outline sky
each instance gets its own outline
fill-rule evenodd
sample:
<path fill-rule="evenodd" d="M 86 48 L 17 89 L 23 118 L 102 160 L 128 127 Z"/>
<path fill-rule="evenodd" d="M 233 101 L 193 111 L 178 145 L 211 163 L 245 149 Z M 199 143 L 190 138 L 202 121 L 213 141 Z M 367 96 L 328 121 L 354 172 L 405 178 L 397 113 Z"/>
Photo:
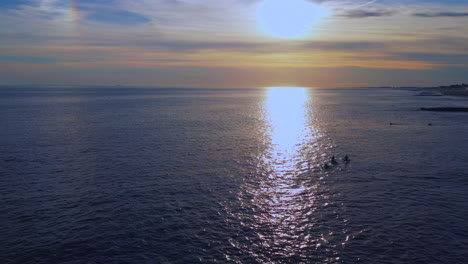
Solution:
<path fill-rule="evenodd" d="M 319 87 L 395 86 L 434 86 L 468 82 L 468 0 L 383 0 L 379 1 L 357 0 L 0 0 L 0 85 L 120 85 L 170 87 L 257 87 L 284 86 Z"/>

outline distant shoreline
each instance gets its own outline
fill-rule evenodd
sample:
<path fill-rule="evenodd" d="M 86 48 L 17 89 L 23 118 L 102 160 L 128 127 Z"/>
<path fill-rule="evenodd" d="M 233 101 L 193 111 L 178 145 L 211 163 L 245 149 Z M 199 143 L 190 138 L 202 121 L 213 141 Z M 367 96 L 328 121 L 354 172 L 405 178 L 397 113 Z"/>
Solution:
<path fill-rule="evenodd" d="M 460 85 L 455 85 L 435 87 L 417 89 L 420 93 L 415 96 L 442 96 L 446 95 L 451 96 L 457 96 L 468 97 L 468 84 L 462 84 Z M 446 112 L 468 112 L 468 107 L 423 107 L 419 109 L 423 111 Z"/>
<path fill-rule="evenodd" d="M 442 95 L 459 96 L 468 96 L 468 85 L 466 84 L 460 84 L 462 85 L 457 85 L 443 86 L 437 87 L 423 88 L 419 90 L 422 91 L 427 91 L 438 92 L 442 94 Z"/>

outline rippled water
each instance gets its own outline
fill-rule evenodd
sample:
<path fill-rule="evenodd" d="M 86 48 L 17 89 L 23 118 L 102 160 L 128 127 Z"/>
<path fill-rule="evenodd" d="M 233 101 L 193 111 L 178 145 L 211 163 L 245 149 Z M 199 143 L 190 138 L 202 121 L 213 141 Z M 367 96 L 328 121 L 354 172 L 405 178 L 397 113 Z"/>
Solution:
<path fill-rule="evenodd" d="M 4 89 L 0 90 L 0 259 L 2 263 L 349 263 L 468 263 L 468 113 L 419 112 L 419 107 L 468 106 L 467 98 L 415 96 L 416 92 L 398 89 L 323 89 L 283 88 L 226 90 L 222 89 Z M 351 158 L 349 163 L 342 161 L 346 154 Z M 331 162 L 332 155 L 336 157 L 337 165 Z"/>

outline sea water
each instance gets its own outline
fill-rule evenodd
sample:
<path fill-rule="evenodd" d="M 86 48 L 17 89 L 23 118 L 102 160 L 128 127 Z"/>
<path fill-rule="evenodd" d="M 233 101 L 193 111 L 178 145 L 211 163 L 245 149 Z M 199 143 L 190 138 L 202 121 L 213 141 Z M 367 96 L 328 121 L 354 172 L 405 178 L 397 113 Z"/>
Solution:
<path fill-rule="evenodd" d="M 468 99 L 459 97 L 416 96 L 418 92 L 407 89 L 373 88 L 331 89 L 303 88 L 225 89 L 61 88 L 23 88 L 0 88 L 0 259 L 2 263 L 237 263 L 241 264 L 258 263 L 467 263 L 468 257 L 468 113 L 421 112 L 420 107 L 454 106 L 467 107 Z"/>

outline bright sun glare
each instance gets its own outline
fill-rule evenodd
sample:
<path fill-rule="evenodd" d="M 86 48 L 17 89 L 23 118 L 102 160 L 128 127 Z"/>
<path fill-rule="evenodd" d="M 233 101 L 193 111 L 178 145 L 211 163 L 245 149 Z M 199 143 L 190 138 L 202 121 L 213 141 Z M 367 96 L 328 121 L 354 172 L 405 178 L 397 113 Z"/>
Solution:
<path fill-rule="evenodd" d="M 300 87 L 269 87 L 268 96 L 266 103 L 267 110 L 269 117 L 272 131 L 271 135 L 272 143 L 275 147 L 275 152 L 290 152 L 301 140 L 301 134 L 304 132 L 306 120 L 306 110 L 305 105 L 308 99 L 306 88 Z"/>
<path fill-rule="evenodd" d="M 270 35 L 281 38 L 295 38 L 304 35 L 311 27 L 315 23 L 325 16 L 326 16 L 326 9 L 322 6 L 303 0 L 264 0 L 257 6 L 257 18 L 263 28 L 264 32 Z"/>

